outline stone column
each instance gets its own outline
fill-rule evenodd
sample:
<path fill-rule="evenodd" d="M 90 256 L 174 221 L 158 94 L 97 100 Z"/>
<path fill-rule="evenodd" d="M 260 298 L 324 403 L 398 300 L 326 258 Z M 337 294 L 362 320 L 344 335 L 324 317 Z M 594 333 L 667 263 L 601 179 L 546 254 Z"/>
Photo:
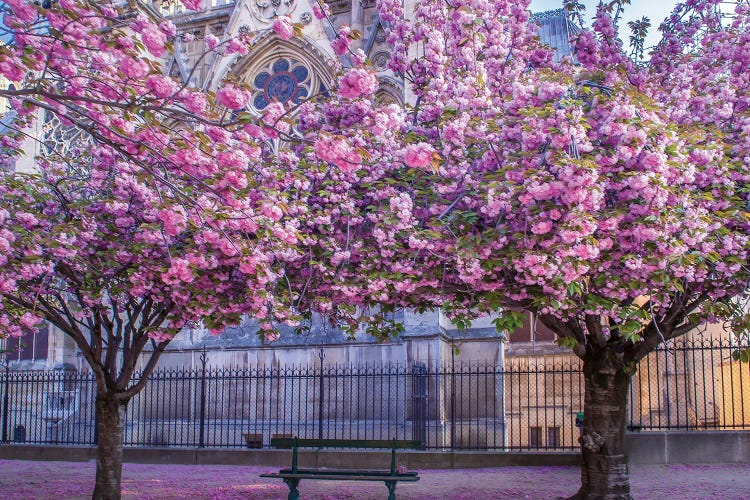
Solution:
<path fill-rule="evenodd" d="M 48 346 L 47 353 L 46 368 L 50 369 L 57 368 L 63 368 L 78 369 L 76 357 L 76 345 L 72 338 L 65 334 L 60 330 L 52 325 L 48 325 Z"/>
<path fill-rule="evenodd" d="M 495 395 L 495 412 L 498 417 L 497 421 L 494 423 L 495 427 L 495 435 L 497 435 L 497 428 L 500 427 L 502 438 L 502 451 L 506 451 L 507 443 L 506 407 L 505 400 L 505 356 L 504 349 L 507 339 L 504 337 L 499 340 L 498 351 L 498 355 L 496 364 Z M 499 443 L 495 442 L 493 446 L 497 447 Z"/>
<path fill-rule="evenodd" d="M 354 50 L 362 48 L 364 39 L 364 10 L 362 5 L 361 0 L 351 0 L 351 30 L 357 30 L 363 34 L 362 38 L 359 39 L 352 42 L 352 49 Z"/>

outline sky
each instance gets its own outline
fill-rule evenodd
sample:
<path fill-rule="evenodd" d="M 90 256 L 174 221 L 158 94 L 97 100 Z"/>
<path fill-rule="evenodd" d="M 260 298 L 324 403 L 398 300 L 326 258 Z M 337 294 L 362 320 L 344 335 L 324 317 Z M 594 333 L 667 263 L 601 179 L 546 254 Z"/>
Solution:
<path fill-rule="evenodd" d="M 631 5 L 625 6 L 625 10 L 623 20 L 620 25 L 625 32 L 621 32 L 621 37 L 626 43 L 629 35 L 626 24 L 629 20 L 639 19 L 644 16 L 648 17 L 652 23 L 646 43 L 646 47 L 655 45 L 659 40 L 659 33 L 657 29 L 663 20 L 673 9 L 679 0 L 631 0 Z M 531 11 L 536 12 L 557 9 L 562 7 L 562 0 L 531 0 Z M 590 20 L 595 14 L 599 0 L 584 0 L 583 2 L 586 6 L 585 19 Z"/>

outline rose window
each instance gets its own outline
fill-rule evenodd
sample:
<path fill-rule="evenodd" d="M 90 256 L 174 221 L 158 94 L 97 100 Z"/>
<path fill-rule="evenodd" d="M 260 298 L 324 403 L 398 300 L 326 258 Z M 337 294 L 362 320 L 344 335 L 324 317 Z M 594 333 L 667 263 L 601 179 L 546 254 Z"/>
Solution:
<path fill-rule="evenodd" d="M 262 110 L 272 102 L 277 101 L 283 103 L 291 102 L 297 104 L 310 94 L 312 84 L 310 71 L 299 61 L 289 58 L 280 58 L 258 73 L 253 80 L 253 86 L 255 90 L 253 97 L 253 107 L 258 110 Z"/>

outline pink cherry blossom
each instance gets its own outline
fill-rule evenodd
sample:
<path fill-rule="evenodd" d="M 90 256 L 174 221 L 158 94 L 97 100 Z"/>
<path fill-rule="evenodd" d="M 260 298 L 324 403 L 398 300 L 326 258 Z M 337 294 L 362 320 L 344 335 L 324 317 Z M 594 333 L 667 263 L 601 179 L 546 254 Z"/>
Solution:
<path fill-rule="evenodd" d="M 241 40 L 237 38 L 233 38 L 228 41 L 226 52 L 227 54 L 231 54 L 235 53 L 241 55 L 245 55 L 249 53 L 249 49 L 246 43 Z"/>
<path fill-rule="evenodd" d="M 403 155 L 405 163 L 410 167 L 419 168 L 425 168 L 431 166 L 433 163 L 436 152 L 432 146 L 421 141 L 420 143 L 407 146 L 404 150 Z"/>
<path fill-rule="evenodd" d="M 244 108 L 250 100 L 251 94 L 246 90 L 231 83 L 226 85 L 216 92 L 217 102 L 223 106 L 227 107 L 227 108 L 236 110 Z"/>
<path fill-rule="evenodd" d="M 282 16 L 276 18 L 272 24 L 272 28 L 275 33 L 283 40 L 289 40 L 294 37 L 294 28 L 290 17 L 286 16 Z"/>
<path fill-rule="evenodd" d="M 202 11 L 204 7 L 205 0 L 180 0 L 186 9 L 196 11 Z"/>
<path fill-rule="evenodd" d="M 313 13 L 316 19 L 323 19 L 330 14 L 330 9 L 328 5 L 329 4 L 316 2 L 315 0 L 312 4 Z"/>
<path fill-rule="evenodd" d="M 178 89 L 177 84 L 173 79 L 167 76 L 157 75 L 150 75 L 146 81 L 146 87 L 153 92 L 156 97 L 169 97 L 176 93 L 177 89 Z"/>
<path fill-rule="evenodd" d="M 377 79 L 373 73 L 363 68 L 351 68 L 340 80 L 340 88 L 339 92 L 342 97 L 353 99 L 358 97 L 371 95 L 375 93 L 379 86 Z"/>
<path fill-rule="evenodd" d="M 217 47 L 220 41 L 215 35 L 211 34 L 207 34 L 204 38 L 204 41 L 209 50 L 212 50 Z"/>
<path fill-rule="evenodd" d="M 337 165 L 343 172 L 351 172 L 358 169 L 359 165 L 362 161 L 361 155 L 356 152 L 347 141 L 342 138 L 338 138 L 329 136 L 324 136 L 314 142 L 314 148 L 317 155 L 321 160 Z"/>

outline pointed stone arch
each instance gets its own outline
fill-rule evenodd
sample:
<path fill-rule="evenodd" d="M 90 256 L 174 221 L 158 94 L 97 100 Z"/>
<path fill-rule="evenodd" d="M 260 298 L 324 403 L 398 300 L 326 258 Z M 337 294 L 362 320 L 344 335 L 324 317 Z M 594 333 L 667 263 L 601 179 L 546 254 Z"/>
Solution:
<path fill-rule="evenodd" d="M 229 70 L 230 75 L 253 88 L 253 109 L 259 110 L 273 98 L 292 101 L 329 90 L 334 80 L 334 61 L 312 42 L 307 39 L 282 40 L 274 33 L 268 33 L 258 39 L 249 54 L 237 60 Z M 272 83 L 275 87 L 269 88 Z"/>
<path fill-rule="evenodd" d="M 395 104 L 403 106 L 404 102 L 404 87 L 402 82 L 390 76 L 379 76 L 378 79 L 380 85 L 378 90 L 375 95 L 375 99 L 381 104 Z"/>

